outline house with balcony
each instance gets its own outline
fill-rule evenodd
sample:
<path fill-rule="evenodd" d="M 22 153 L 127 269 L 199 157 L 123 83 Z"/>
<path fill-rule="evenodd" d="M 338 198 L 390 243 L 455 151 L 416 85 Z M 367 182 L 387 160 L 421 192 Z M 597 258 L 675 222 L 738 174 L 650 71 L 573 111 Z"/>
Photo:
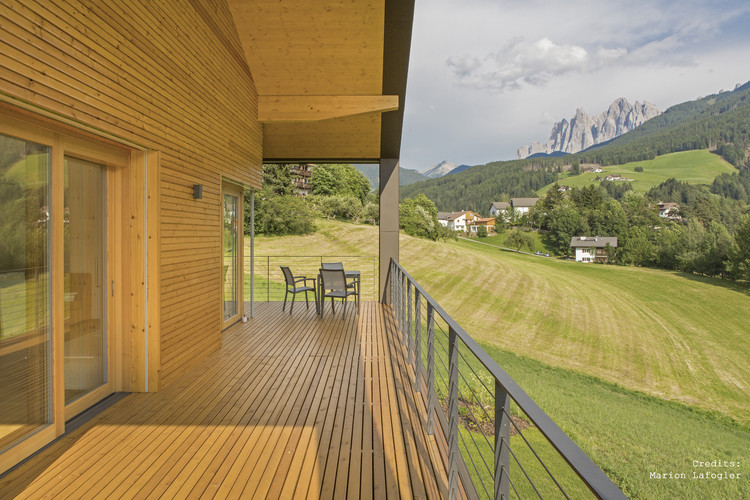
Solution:
<path fill-rule="evenodd" d="M 469 223 L 469 232 L 473 234 L 477 233 L 480 226 L 485 228 L 488 233 L 494 231 L 496 223 L 496 218 L 492 217 L 487 218 L 479 218 L 475 219 Z"/>
<path fill-rule="evenodd" d="M 292 184 L 298 197 L 304 197 L 310 194 L 312 187 L 310 180 L 312 176 L 312 171 L 315 165 L 309 164 L 299 164 L 290 166 L 289 170 L 292 177 Z"/>
<path fill-rule="evenodd" d="M 0 43 L 0 184 L 3 188 L 0 257 L 0 497 L 55 498 L 154 497 L 243 498 L 340 497 L 359 498 L 475 498 L 491 491 L 494 499 L 537 488 L 512 460 L 511 446 L 527 446 L 511 436 L 510 401 L 514 401 L 569 466 L 566 473 L 600 498 L 625 498 L 614 484 L 399 264 L 398 171 L 414 3 L 401 0 L 308 1 L 218 0 L 84 0 L 52 3 L 12 2 L 0 6 L 4 34 Z M 263 163 L 302 165 L 318 162 L 375 163 L 379 165 L 380 224 L 373 297 L 350 315 L 317 314 L 317 306 L 282 312 L 280 302 L 257 303 L 245 294 L 245 275 L 254 287 L 254 193 L 261 188 Z M 478 466 L 465 451 L 467 439 L 480 440 L 488 458 Z M 489 373 L 489 387 L 464 384 L 479 367 Z M 488 414 L 479 433 L 467 420 L 473 411 Z M 476 406 L 466 403 L 477 390 L 486 390 Z"/>
<path fill-rule="evenodd" d="M 585 236 L 571 238 L 570 247 L 575 250 L 575 261 L 587 263 L 607 263 L 609 258 L 608 252 L 608 248 L 616 249 L 618 244 L 617 237 L 607 237 L 597 236 L 593 237 Z"/>
<path fill-rule="evenodd" d="M 680 206 L 678 203 L 670 202 L 661 202 L 661 201 L 657 203 L 658 217 L 673 220 L 681 220 L 682 218 L 680 211 Z"/>
<path fill-rule="evenodd" d="M 461 211 L 459 212 L 438 212 L 438 222 L 445 227 L 447 227 L 455 231 L 466 232 L 473 221 L 479 219 L 479 215 L 472 211 Z"/>

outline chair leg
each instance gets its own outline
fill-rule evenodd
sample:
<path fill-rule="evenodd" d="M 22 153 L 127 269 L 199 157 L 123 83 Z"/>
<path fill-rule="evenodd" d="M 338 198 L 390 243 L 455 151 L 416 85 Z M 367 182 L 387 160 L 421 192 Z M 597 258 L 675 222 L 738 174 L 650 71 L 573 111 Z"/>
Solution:
<path fill-rule="evenodd" d="M 331 297 L 332 310 L 335 315 L 335 308 L 334 299 L 335 298 Z"/>
<path fill-rule="evenodd" d="M 348 301 L 346 295 L 344 298 L 344 304 L 342 316 L 342 319 L 345 318 L 346 313 L 346 309 Z"/>
<path fill-rule="evenodd" d="M 297 293 L 293 293 L 293 297 L 291 302 L 290 311 L 290 315 L 292 314 L 294 302 L 295 302 L 296 294 Z"/>
<path fill-rule="evenodd" d="M 288 292 L 288 288 L 285 292 L 285 296 L 283 305 L 282 310 L 283 312 L 285 309 L 285 308 L 287 300 Z"/>
<path fill-rule="evenodd" d="M 307 289 L 305 292 L 306 304 L 306 308 L 309 309 L 308 293 Z"/>

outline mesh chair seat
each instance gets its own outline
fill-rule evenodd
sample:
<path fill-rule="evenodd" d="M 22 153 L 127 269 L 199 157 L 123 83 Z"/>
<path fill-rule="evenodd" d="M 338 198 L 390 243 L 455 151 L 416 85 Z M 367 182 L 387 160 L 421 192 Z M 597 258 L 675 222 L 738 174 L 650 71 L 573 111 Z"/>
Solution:
<path fill-rule="evenodd" d="M 312 291 L 314 296 L 315 303 L 317 308 L 317 298 L 314 278 L 310 278 L 303 276 L 294 276 L 288 266 L 280 266 L 284 276 L 286 284 L 284 302 L 282 310 L 285 310 L 288 294 L 292 293 L 292 300 L 290 308 L 290 316 L 292 313 L 296 294 L 305 292 L 306 306 L 309 310 L 308 292 Z M 307 283 L 309 281 L 313 282 L 313 286 L 308 286 Z M 303 286 L 296 286 L 302 281 Z"/>
<path fill-rule="evenodd" d="M 327 269 L 321 268 L 319 271 L 322 283 L 322 289 L 320 294 L 321 306 L 319 311 L 322 316 L 323 310 L 323 306 L 325 298 L 331 298 L 332 309 L 335 315 L 334 298 L 342 299 L 344 302 L 343 318 L 345 316 L 348 296 L 355 295 L 355 300 L 358 296 L 358 291 L 349 288 L 345 273 L 343 267 L 340 269 Z"/>

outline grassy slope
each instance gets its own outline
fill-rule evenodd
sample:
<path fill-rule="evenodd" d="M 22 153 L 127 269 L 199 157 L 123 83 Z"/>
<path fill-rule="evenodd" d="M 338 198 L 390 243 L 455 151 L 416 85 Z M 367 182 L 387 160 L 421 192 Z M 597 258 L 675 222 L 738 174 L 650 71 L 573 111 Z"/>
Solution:
<path fill-rule="evenodd" d="M 401 262 L 466 330 L 500 363 L 573 439 L 633 497 L 647 498 L 703 496 L 737 497 L 750 496 L 750 482 L 659 481 L 647 478 L 650 471 L 683 472 L 692 477 L 692 460 L 714 459 L 743 460 L 750 446 L 750 400 L 747 396 L 750 380 L 750 340 L 747 333 L 750 322 L 750 290 L 745 286 L 665 271 L 580 264 L 503 252 L 469 242 L 437 243 L 401 236 Z M 319 221 L 322 231 L 308 237 L 258 238 L 256 254 L 329 254 L 377 254 L 376 227 Z M 717 410 L 740 421 L 739 425 L 714 412 L 695 409 Z M 471 297 L 471 308 L 463 298 Z"/>
<path fill-rule="evenodd" d="M 581 188 L 590 185 L 597 176 L 603 177 L 609 174 L 619 174 L 633 180 L 632 184 L 634 191 L 644 193 L 652 187 L 656 186 L 669 178 L 674 178 L 694 184 L 710 184 L 716 176 L 722 173 L 731 173 L 737 170 L 722 158 L 706 150 L 695 150 L 668 154 L 657 157 L 653 160 L 629 163 L 622 165 L 604 167 L 602 173 L 586 173 L 571 177 L 566 174 L 560 176 L 559 184 L 573 186 Z M 540 195 L 547 192 L 551 184 L 537 191 Z M 644 172 L 635 172 L 636 165 L 643 167 Z"/>
<path fill-rule="evenodd" d="M 467 242 L 433 242 L 401 235 L 401 263 L 472 336 L 486 344 L 539 360 L 550 365 L 573 369 L 663 398 L 719 411 L 750 424 L 750 335 L 750 289 L 745 285 L 675 272 L 631 267 L 592 265 L 521 255 Z M 256 255 L 377 255 L 377 227 L 319 220 L 320 231 L 310 236 L 256 239 Z M 471 308 L 459 298 L 471 296 Z"/>

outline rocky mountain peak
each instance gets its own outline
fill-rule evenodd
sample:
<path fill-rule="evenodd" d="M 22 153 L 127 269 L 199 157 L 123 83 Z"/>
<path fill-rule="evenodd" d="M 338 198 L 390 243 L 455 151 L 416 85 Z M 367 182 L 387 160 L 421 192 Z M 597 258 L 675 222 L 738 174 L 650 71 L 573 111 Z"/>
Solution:
<path fill-rule="evenodd" d="M 440 177 L 447 174 L 458 167 L 456 164 L 446 161 L 442 161 L 421 172 L 425 176 L 432 178 Z"/>
<path fill-rule="evenodd" d="M 613 101 L 605 112 L 600 113 L 592 118 L 580 107 L 576 110 L 576 114 L 569 122 L 565 119 L 553 125 L 549 140 L 545 143 L 536 142 L 518 149 L 516 156 L 520 159 L 539 153 L 551 154 L 555 152 L 575 153 L 600 143 L 608 141 L 629 131 L 661 113 L 656 106 L 648 102 L 631 104 L 627 99 L 622 97 Z"/>

